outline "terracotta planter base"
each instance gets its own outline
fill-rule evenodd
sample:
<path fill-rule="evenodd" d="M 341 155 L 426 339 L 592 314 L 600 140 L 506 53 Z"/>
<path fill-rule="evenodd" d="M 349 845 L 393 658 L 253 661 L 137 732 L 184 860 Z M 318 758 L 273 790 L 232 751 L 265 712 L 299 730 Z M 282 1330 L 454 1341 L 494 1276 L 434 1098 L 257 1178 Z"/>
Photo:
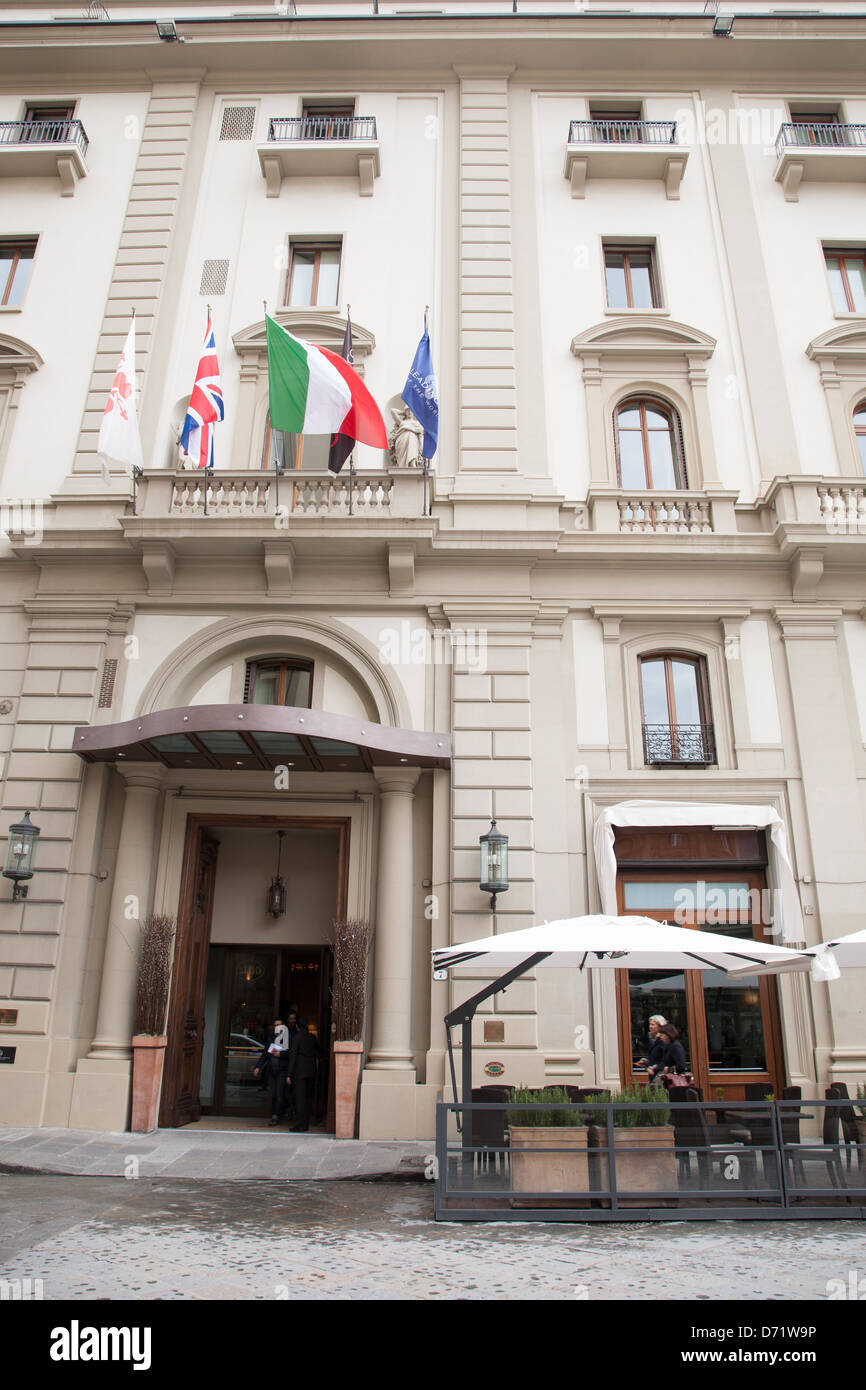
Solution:
<path fill-rule="evenodd" d="M 335 1097 L 335 1137 L 340 1138 L 352 1139 L 356 1137 L 356 1118 L 359 1081 L 363 1049 L 363 1043 L 351 1041 L 335 1041 L 334 1047 Z"/>
<path fill-rule="evenodd" d="M 132 1080 L 132 1098 L 130 1131 L 134 1133 L 150 1133 L 157 1128 L 160 1095 L 166 1044 L 166 1036 L 136 1035 L 132 1039 L 133 1057 Z"/>

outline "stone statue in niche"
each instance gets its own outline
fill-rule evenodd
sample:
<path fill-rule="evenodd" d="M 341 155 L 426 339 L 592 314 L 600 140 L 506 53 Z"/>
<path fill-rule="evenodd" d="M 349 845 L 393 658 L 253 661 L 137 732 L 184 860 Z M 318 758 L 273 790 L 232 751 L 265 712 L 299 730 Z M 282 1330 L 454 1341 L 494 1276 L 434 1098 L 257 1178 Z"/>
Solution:
<path fill-rule="evenodd" d="M 390 441 L 390 454 L 395 467 L 401 468 L 418 467 L 421 461 L 424 433 L 424 428 L 412 413 L 408 406 L 393 408 L 391 412 L 395 422 Z"/>

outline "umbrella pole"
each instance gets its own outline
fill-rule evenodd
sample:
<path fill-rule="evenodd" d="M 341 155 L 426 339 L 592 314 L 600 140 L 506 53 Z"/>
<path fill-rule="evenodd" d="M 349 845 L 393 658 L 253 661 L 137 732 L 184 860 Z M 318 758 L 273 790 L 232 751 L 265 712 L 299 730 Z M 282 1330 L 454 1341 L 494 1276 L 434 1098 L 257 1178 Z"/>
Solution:
<path fill-rule="evenodd" d="M 549 956 L 552 952 L 540 952 L 533 955 L 497 979 L 446 1015 L 445 1024 L 450 1036 L 450 1029 L 458 1024 L 462 1024 L 462 1086 L 461 1099 L 464 1106 L 471 1105 L 472 1087 L 472 1021 L 479 1005 L 496 993 L 505 989 L 508 985 Z M 463 1115 L 462 1136 L 464 1152 L 473 1148 L 473 1125 L 466 1122 L 466 1111 Z"/>

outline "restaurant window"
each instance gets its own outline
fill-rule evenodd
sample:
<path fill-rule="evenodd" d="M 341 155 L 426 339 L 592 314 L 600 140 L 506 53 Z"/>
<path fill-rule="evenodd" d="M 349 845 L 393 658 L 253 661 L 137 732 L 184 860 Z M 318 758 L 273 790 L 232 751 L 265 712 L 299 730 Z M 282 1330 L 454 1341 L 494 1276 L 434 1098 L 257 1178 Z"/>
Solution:
<path fill-rule="evenodd" d="M 621 487 L 643 489 L 681 489 L 687 487 L 679 417 L 672 407 L 654 398 L 635 397 L 627 400 L 618 407 L 616 414 L 616 444 L 618 479 Z"/>
<path fill-rule="evenodd" d="M 313 663 L 298 659 L 264 658 L 248 662 L 246 667 L 244 693 L 244 703 L 311 708 Z"/>
<path fill-rule="evenodd" d="M 838 313 L 866 313 L 866 249 L 843 249 L 825 248 L 824 252 L 834 309 Z"/>
<path fill-rule="evenodd" d="M 866 475 L 866 399 L 855 408 L 854 417 L 854 424 L 855 438 L 862 470 Z"/>
<path fill-rule="evenodd" d="M 290 245 L 289 268 L 286 285 L 285 302 L 287 307 L 337 306 L 338 300 L 342 243 L 338 241 L 321 242 L 291 241 Z"/>
<path fill-rule="evenodd" d="M 784 1079 L 776 982 L 769 977 L 747 976 L 734 979 L 720 971 L 622 970 L 617 970 L 618 1014 L 622 1082 L 645 1081 L 649 1018 L 659 1014 L 678 1028 L 692 1073 L 705 1099 L 743 1100 L 746 1085 L 758 1083 L 780 1095 Z M 773 929 L 773 894 L 767 889 L 765 837 L 760 830 L 719 831 L 707 828 L 616 829 L 618 911 L 668 922 L 696 932 L 695 953 L 700 955 L 699 934 L 704 930 L 742 940 L 765 941 Z"/>
<path fill-rule="evenodd" d="M 607 305 L 610 309 L 633 308 L 658 308 L 661 303 L 658 286 L 655 250 L 654 244 L 626 244 L 604 243 L 605 273 Z"/>
<path fill-rule="evenodd" d="M 30 276 L 37 243 L 34 238 L 23 240 L 0 240 L 0 306 L 13 308 L 21 305 Z"/>
<path fill-rule="evenodd" d="M 647 765 L 686 765 L 705 766 L 716 761 L 706 662 L 703 657 L 677 653 L 654 653 L 640 658 L 640 690 L 644 760 Z"/>

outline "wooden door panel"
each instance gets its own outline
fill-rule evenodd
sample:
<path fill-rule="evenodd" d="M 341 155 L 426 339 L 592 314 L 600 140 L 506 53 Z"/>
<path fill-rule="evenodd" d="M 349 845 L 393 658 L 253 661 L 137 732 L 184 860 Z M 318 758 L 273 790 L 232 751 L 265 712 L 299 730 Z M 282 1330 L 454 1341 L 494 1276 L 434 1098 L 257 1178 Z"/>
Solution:
<path fill-rule="evenodd" d="M 218 849 L 218 843 L 200 827 L 192 826 L 187 838 L 172 986 L 165 1076 L 160 1117 L 160 1125 L 174 1127 L 197 1120 L 201 1113 L 199 1096 L 204 1030 L 204 1004 L 209 942 Z"/>

